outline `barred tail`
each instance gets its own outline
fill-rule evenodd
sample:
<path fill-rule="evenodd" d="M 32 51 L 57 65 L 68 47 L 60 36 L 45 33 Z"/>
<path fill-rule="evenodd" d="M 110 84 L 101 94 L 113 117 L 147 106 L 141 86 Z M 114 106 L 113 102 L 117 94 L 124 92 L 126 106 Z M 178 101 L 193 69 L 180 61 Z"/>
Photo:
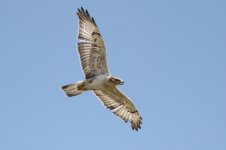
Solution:
<path fill-rule="evenodd" d="M 68 97 L 70 97 L 78 95 L 82 93 L 83 92 L 85 92 L 83 90 L 79 90 L 78 87 L 78 86 L 82 84 L 82 81 L 79 81 L 79 82 L 72 84 L 62 86 L 61 89 L 65 92 Z"/>

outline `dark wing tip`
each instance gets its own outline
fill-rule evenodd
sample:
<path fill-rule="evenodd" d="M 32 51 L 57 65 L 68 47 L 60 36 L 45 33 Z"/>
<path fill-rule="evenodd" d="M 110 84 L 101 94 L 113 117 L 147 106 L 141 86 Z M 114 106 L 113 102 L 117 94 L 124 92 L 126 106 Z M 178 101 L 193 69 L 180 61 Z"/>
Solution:
<path fill-rule="evenodd" d="M 92 16 L 92 21 L 95 26 L 97 26 L 97 25 L 93 17 Z"/>
<path fill-rule="evenodd" d="M 138 131 L 138 129 L 141 129 L 142 119 L 142 118 L 140 115 L 138 120 L 132 120 L 131 121 L 130 120 L 131 124 L 132 129 Z"/>
<path fill-rule="evenodd" d="M 138 129 L 142 129 L 141 128 L 140 124 L 132 124 L 131 122 L 132 129 L 138 131 Z"/>
<path fill-rule="evenodd" d="M 91 17 L 91 16 L 88 11 L 88 10 L 83 8 L 83 7 L 77 9 L 77 14 L 79 18 L 80 19 L 87 20 L 92 23 L 96 26 L 97 26 L 97 25 L 93 17 Z"/>
<path fill-rule="evenodd" d="M 81 10 L 84 11 L 83 7 L 81 5 Z"/>

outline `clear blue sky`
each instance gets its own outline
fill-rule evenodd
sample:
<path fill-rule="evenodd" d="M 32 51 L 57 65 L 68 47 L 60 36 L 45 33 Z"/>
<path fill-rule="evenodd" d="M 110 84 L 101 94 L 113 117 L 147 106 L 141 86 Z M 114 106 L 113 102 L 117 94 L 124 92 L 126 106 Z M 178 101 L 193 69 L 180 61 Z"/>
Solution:
<path fill-rule="evenodd" d="M 113 150 L 117 149 L 164 150 L 226 150 L 226 21 L 225 17 L 226 11 L 226 0 L 161 0 L 157 1 L 145 0 L 136 1 L 124 0 L 107 1 L 99 0 L 89 0 L 85 1 L 75 0 L 56 1 L 52 0 L 39 0 L 35 1 L 27 0 L 1 0 L 0 5 L 0 89 L 0 150 L 53 150 L 102 149 Z M 83 74 L 81 70 L 76 48 L 76 40 L 78 21 L 75 11 L 81 6 L 87 8 L 95 19 L 105 40 L 105 44 L 108 50 L 108 62 L 111 74 L 119 77 L 126 82 L 119 88 L 131 98 L 144 118 L 142 128 L 139 132 L 131 131 L 130 124 L 126 124 L 115 116 L 108 110 L 104 108 L 94 95 L 90 92 L 71 98 L 65 97 L 63 92 L 59 90 L 60 86 L 78 81 L 83 79 Z"/>

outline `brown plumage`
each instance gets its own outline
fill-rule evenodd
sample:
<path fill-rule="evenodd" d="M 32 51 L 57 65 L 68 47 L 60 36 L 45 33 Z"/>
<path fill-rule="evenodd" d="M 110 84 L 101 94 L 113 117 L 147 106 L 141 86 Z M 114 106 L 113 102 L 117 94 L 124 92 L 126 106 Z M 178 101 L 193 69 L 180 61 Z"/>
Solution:
<path fill-rule="evenodd" d="M 130 121 L 132 129 L 137 130 L 141 128 L 142 120 L 141 116 L 130 99 L 117 89 L 117 85 L 121 85 L 125 82 L 117 78 L 111 76 L 108 69 L 106 57 L 106 49 L 103 40 L 96 23 L 94 19 L 90 16 L 89 12 L 81 7 L 77 13 L 79 19 L 78 40 L 79 40 L 78 45 L 78 50 L 81 62 L 81 65 L 85 75 L 85 81 L 80 81 L 76 83 L 60 87 L 66 92 L 66 95 L 70 97 L 78 95 L 86 91 L 93 90 L 94 94 L 98 97 L 101 102 L 116 115 L 118 116 L 126 122 Z"/>

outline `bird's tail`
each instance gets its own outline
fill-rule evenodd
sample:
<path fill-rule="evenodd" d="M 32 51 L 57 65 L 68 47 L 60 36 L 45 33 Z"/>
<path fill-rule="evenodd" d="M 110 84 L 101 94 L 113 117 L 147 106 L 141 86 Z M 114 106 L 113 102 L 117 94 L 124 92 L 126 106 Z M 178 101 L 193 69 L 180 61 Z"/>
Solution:
<path fill-rule="evenodd" d="M 79 82 L 72 84 L 62 86 L 61 89 L 65 92 L 68 97 L 70 97 L 78 95 L 82 93 L 83 92 L 85 91 L 83 90 L 79 90 L 78 87 L 80 85 L 82 85 L 82 81 L 79 81 Z"/>

